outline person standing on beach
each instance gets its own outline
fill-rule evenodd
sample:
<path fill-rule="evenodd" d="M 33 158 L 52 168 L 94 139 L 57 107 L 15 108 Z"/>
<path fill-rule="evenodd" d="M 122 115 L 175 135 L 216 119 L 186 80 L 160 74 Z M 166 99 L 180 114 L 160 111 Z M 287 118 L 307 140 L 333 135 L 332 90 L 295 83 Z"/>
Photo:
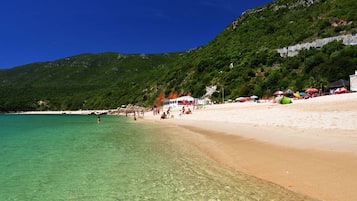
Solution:
<path fill-rule="evenodd" d="M 154 116 L 157 115 L 157 107 L 158 106 L 154 105 L 153 110 L 153 114 Z"/>
<path fill-rule="evenodd" d="M 137 120 L 136 115 L 136 111 L 134 109 L 133 117 L 134 115 L 134 120 Z"/>

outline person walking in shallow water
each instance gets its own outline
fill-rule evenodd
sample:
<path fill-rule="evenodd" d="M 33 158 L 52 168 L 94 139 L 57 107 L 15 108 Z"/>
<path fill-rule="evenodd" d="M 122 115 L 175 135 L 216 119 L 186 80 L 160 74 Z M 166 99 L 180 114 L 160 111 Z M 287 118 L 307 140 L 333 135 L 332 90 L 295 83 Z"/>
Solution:
<path fill-rule="evenodd" d="M 97 118 L 97 123 L 99 124 L 101 121 L 100 115 L 98 115 Z"/>

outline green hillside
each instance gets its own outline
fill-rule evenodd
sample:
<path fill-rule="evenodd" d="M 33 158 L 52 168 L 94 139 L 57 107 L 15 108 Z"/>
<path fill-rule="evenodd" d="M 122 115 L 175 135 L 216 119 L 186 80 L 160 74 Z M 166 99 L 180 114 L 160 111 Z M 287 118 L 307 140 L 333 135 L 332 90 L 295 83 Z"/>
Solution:
<path fill-rule="evenodd" d="M 165 54 L 139 55 L 126 55 L 115 53 L 105 53 L 101 54 L 85 54 L 71 57 L 51 62 L 35 63 L 7 70 L 0 71 L 0 77 L 1 83 L 0 92 L 2 95 L 0 99 L 0 108 L 2 111 L 35 110 L 66 110 L 87 109 L 116 108 L 119 104 L 152 102 L 154 99 L 146 95 L 145 91 L 151 91 L 155 94 L 158 89 L 152 89 L 160 78 L 162 71 L 170 68 L 174 62 L 180 59 L 184 54 L 179 53 Z M 44 102 L 40 107 L 38 100 Z"/>
<path fill-rule="evenodd" d="M 245 95 L 269 96 L 277 89 L 285 89 L 300 90 L 312 86 L 316 87 L 325 86 L 330 82 L 340 79 L 345 79 L 357 69 L 357 46 L 349 46 L 337 41 L 332 42 L 318 49 L 314 48 L 300 51 L 298 55 L 291 57 L 282 57 L 278 54 L 277 49 L 301 43 L 311 42 L 317 39 L 350 34 L 355 35 L 357 31 L 357 4 L 352 0 L 316 0 L 312 1 L 302 0 L 278 0 L 265 6 L 248 11 L 230 24 L 215 38 L 206 45 L 186 52 L 161 54 L 131 55 L 115 53 L 91 54 L 85 54 L 48 62 L 35 63 L 6 70 L 0 70 L 0 111 L 51 110 L 100 109 L 115 108 L 121 105 L 130 103 L 151 106 L 160 94 L 164 93 L 166 97 L 171 93 L 185 94 L 189 93 L 196 97 L 204 95 L 206 86 L 216 85 L 224 88 L 227 99 Z M 219 100 L 220 94 L 214 93 L 212 99 Z"/>

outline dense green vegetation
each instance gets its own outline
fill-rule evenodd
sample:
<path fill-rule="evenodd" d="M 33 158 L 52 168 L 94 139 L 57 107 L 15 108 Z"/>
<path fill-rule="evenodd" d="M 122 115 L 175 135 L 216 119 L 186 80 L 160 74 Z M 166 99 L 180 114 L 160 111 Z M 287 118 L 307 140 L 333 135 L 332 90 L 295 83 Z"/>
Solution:
<path fill-rule="evenodd" d="M 66 110 L 108 108 L 115 108 L 121 104 L 152 102 L 155 98 L 147 96 L 145 92 L 149 90 L 154 93 L 159 90 L 151 87 L 156 85 L 157 81 L 161 75 L 161 69 L 169 69 L 171 64 L 183 55 L 179 53 L 150 55 L 124 55 L 116 53 L 104 53 L 102 54 L 87 54 L 70 57 L 56 61 L 31 64 L 7 70 L 0 71 L 0 77 L 2 82 L 0 87 L 1 99 L 0 110 L 5 111 L 32 110 Z M 39 105 L 40 100 L 44 101 Z"/>
<path fill-rule="evenodd" d="M 216 85 L 220 88 L 224 86 L 226 99 L 246 95 L 270 96 L 276 89 L 283 89 L 301 90 L 311 86 L 320 87 L 338 79 L 345 79 L 356 70 L 357 62 L 357 46 L 346 46 L 337 41 L 332 42 L 320 49 L 303 50 L 295 57 L 282 57 L 277 53 L 276 49 L 321 38 L 347 34 L 356 34 L 357 4 L 352 0 L 323 0 L 310 6 L 303 5 L 294 0 L 278 0 L 263 7 L 248 11 L 228 26 L 218 36 L 203 47 L 185 52 L 161 54 L 133 55 L 114 53 L 92 54 L 85 54 L 49 62 L 36 63 L 0 71 L 0 111 L 47 110 L 66 110 L 115 108 L 121 105 L 130 103 L 151 106 L 160 94 L 164 93 L 166 97 L 173 92 L 183 95 L 189 93 L 196 97 L 204 95 L 206 86 Z M 220 94 L 214 93 L 212 99 L 219 100 Z M 233 63 L 233 68 L 229 67 Z"/>

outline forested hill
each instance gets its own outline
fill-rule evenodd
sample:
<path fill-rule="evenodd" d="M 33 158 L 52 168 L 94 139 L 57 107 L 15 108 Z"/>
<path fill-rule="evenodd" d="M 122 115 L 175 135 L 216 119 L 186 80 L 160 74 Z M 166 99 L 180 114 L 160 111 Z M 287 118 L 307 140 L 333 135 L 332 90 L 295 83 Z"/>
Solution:
<path fill-rule="evenodd" d="M 302 43 L 307 43 L 319 39 L 350 34 L 355 37 L 357 30 L 356 24 L 357 18 L 357 5 L 354 0 L 278 0 L 265 6 L 247 11 L 237 19 L 233 19 L 221 33 L 206 45 L 185 52 L 161 54 L 133 55 L 114 53 L 92 54 L 84 54 L 48 62 L 35 63 L 0 71 L 0 111 L 36 110 L 93 109 L 115 108 L 121 105 L 130 103 L 151 106 L 160 97 L 167 97 L 171 94 L 190 94 L 196 97 L 204 95 L 206 86 L 218 86 L 218 91 L 223 86 L 227 99 L 245 95 L 270 96 L 276 89 L 283 89 L 302 90 L 310 86 L 320 87 L 338 79 L 345 79 L 357 69 L 357 45 L 345 45 L 340 41 L 333 41 L 320 48 L 303 49 L 295 57 L 281 57 L 277 50 L 286 47 Z M 211 98 L 219 100 L 220 94 L 215 92 Z"/>
<path fill-rule="evenodd" d="M 182 53 L 158 54 L 135 54 L 131 55 L 108 52 L 100 54 L 86 54 L 74 56 L 50 62 L 35 63 L 6 70 L 0 71 L 1 86 L 0 109 L 4 111 L 43 110 L 65 110 L 115 108 L 122 104 L 151 102 L 149 95 L 149 91 L 157 91 L 156 87 L 160 78 L 161 80 L 162 69 L 168 69 L 178 60 L 186 54 Z"/>

